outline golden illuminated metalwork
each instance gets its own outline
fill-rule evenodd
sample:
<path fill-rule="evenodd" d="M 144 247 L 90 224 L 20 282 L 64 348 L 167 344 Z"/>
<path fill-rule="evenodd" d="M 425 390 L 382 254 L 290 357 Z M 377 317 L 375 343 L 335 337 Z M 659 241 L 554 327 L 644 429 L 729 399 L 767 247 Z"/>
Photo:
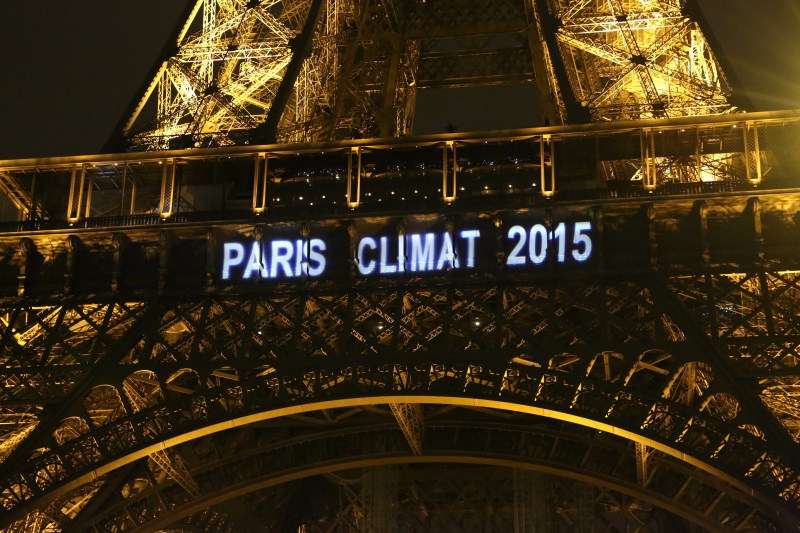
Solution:
<path fill-rule="evenodd" d="M 131 146 L 151 152 L 0 163 L 0 525 L 7 531 L 245 531 L 254 525 L 270 531 L 512 530 L 681 529 L 788 531 L 800 525 L 800 375 L 799 193 L 793 181 L 800 173 L 797 112 L 733 114 L 724 77 L 697 23 L 686 16 L 682 0 L 198 0 L 123 131 Z M 514 131 L 412 137 L 415 97 L 419 90 L 525 82 L 538 93 L 547 126 Z M 456 269 L 365 278 L 358 273 L 357 228 L 383 228 L 398 236 L 437 223 L 449 234 L 477 220 L 492 246 L 474 274 Z M 262 242 L 274 228 L 301 236 L 332 235 L 344 258 L 335 276 L 237 284 L 221 275 L 218 258 L 226 242 Z M 518 216 L 536 217 L 545 241 L 561 221 L 581 220 L 594 251 L 589 262 L 567 265 L 547 246 L 536 270 L 513 269 L 501 242 Z"/>
<path fill-rule="evenodd" d="M 597 121 L 702 115 L 730 112 L 730 88 L 697 23 L 682 14 L 683 0 L 614 0 L 607 3 L 587 0 L 501 0 L 488 12 L 477 3 L 454 0 L 409 1 L 391 0 L 303 0 L 258 2 L 198 0 L 176 43 L 176 52 L 165 60 L 124 129 L 134 145 L 151 148 L 237 144 L 255 140 L 254 132 L 269 118 L 277 129 L 277 137 L 266 140 L 307 141 L 409 134 L 417 87 L 445 87 L 533 80 L 538 65 L 538 86 L 544 90 L 549 119 L 564 122 L 581 121 L 567 98 Z M 151 100 L 156 113 L 152 122 L 139 116 Z M 276 99 L 282 83 L 287 96 Z M 559 76 L 554 58 L 566 76 Z"/>
<path fill-rule="evenodd" d="M 589 270 L 553 273 L 559 284 L 520 272 L 476 274 L 454 285 L 437 278 L 410 278 L 401 286 L 390 280 L 301 281 L 281 291 L 220 286 L 211 258 L 217 242 L 206 224 L 157 222 L 130 230 L 127 242 L 87 228 L 69 236 L 54 230 L 31 233 L 17 281 L 3 285 L 4 399 L 8 423 L 27 435 L 5 434 L 6 472 L 0 480 L 0 500 L 17 527 L 109 527 L 115 523 L 153 529 L 187 516 L 199 517 L 230 497 L 258 492 L 311 475 L 400 463 L 452 462 L 521 468 L 586 481 L 703 526 L 726 523 L 762 529 L 789 527 L 800 496 L 800 471 L 794 464 L 797 433 L 795 375 L 798 275 L 784 268 L 799 252 L 779 239 L 796 231 L 792 217 L 778 220 L 787 202 L 800 206 L 796 192 L 766 190 L 694 197 L 642 195 L 640 202 L 608 198 L 593 207 L 593 218 L 604 222 L 593 238 L 604 255 Z M 368 499 L 394 487 L 392 480 L 375 478 L 352 493 Z M 261 221 L 216 222 L 215 230 L 257 234 Z M 394 520 L 391 508 L 350 520 Z M 398 214 L 369 213 L 369 224 L 387 224 Z M 571 514 L 573 521 L 598 510 L 582 503 Z M 509 211 L 484 208 L 480 212 L 501 222 Z M 13 232 L 0 240 L 7 251 L 18 245 Z M 585 206 L 560 202 L 558 208 L 579 214 Z M 85 266 L 105 258 L 111 262 L 109 271 Z M 171 513 L 161 513 L 154 501 L 170 501 Z M 517 487 L 514 499 L 533 490 Z M 97 510 L 111 500 L 109 515 Z M 537 445 L 550 437 L 562 444 Z M 130 514 L 139 505 L 150 512 Z"/>
<path fill-rule="evenodd" d="M 531 90 L 530 105 L 539 105 L 550 123 L 599 122 L 731 113 L 730 87 L 697 22 L 683 14 L 683 0 L 617 0 L 602 2 L 583 0 L 505 0 L 494 2 L 490 14 L 477 3 L 454 0 L 411 1 L 389 0 L 306 0 L 258 2 L 199 0 L 177 39 L 177 51 L 165 61 L 123 129 L 131 147 L 151 149 L 400 136 L 411 133 L 416 91 L 433 87 L 457 87 L 526 81 L 537 83 L 539 97 Z M 605 180 L 641 182 L 647 189 L 661 183 L 729 180 L 737 174 L 735 157 L 725 153 L 705 154 L 707 139 L 695 139 L 698 155 L 691 161 L 665 151 L 658 129 L 643 130 L 639 141 L 647 159 L 598 163 Z M 748 178 L 756 183 L 770 168 L 758 155 L 745 161 Z M 744 141 L 756 155 L 759 141 L 756 130 L 743 130 Z M 155 109 L 155 116 L 144 118 L 143 113 Z"/>
<path fill-rule="evenodd" d="M 559 22 L 555 37 L 574 96 L 580 105 L 588 108 L 593 120 L 599 121 L 728 113 L 732 108 L 728 101 L 731 90 L 710 47 L 697 23 L 686 16 L 682 10 L 685 0 L 547 0 L 550 12 Z M 550 71 L 550 80 L 557 80 L 556 72 Z M 561 101 L 562 113 L 567 114 Z"/>
<path fill-rule="evenodd" d="M 546 0 L 549 10 L 540 10 L 538 24 L 541 32 L 552 31 L 551 49 L 541 48 L 547 56 L 548 75 L 561 117 L 567 121 L 587 115 L 594 121 L 613 121 L 718 114 L 736 111 L 729 102 L 731 88 L 697 22 L 684 14 L 684 0 Z M 655 128 L 641 134 L 642 151 L 649 154 L 649 159 L 601 164 L 606 180 L 639 180 L 647 188 L 653 188 L 657 182 L 689 182 L 726 180 L 735 175 L 733 157 L 725 154 L 703 155 L 703 147 L 693 162 L 658 148 L 660 131 Z M 765 171 L 759 156 L 747 161 L 747 175 L 757 181 Z M 557 85 L 562 78 L 556 71 L 549 54 L 556 54 L 569 82 L 569 91 Z M 745 131 L 745 142 L 757 146 L 757 136 L 750 139 Z"/>
<path fill-rule="evenodd" d="M 267 119 L 282 83 L 288 83 L 289 96 L 275 115 L 282 141 L 304 141 L 352 136 L 399 135 L 408 133 L 414 89 L 412 71 L 418 54 L 413 44 L 409 46 L 401 39 L 397 7 L 393 1 L 326 0 L 322 2 L 307 0 L 248 2 L 243 1 L 199 0 L 177 40 L 177 52 L 165 61 L 124 129 L 135 145 L 155 149 L 173 146 L 176 139 L 185 146 L 240 144 L 251 138 L 253 131 Z M 137 132 L 133 126 L 150 100 L 156 103 L 156 120 Z M 287 70 L 294 56 L 307 49 L 301 68 L 287 80 Z M 313 36 L 303 34 L 305 23 L 310 23 Z"/>

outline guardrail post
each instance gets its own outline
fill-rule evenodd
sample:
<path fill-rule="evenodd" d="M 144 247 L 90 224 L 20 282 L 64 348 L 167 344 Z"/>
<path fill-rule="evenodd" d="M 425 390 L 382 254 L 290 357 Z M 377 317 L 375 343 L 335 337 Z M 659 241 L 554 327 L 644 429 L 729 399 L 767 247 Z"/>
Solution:
<path fill-rule="evenodd" d="M 759 144 L 758 128 L 756 124 L 746 122 L 743 128 L 744 144 L 744 152 L 746 175 L 749 182 L 754 185 L 758 185 L 761 181 L 762 177 L 762 173 L 761 156 Z"/>
<path fill-rule="evenodd" d="M 700 127 L 695 127 L 695 163 L 696 181 L 702 181 L 703 169 L 703 161 L 702 148 L 703 146 L 700 131 Z"/>
<path fill-rule="evenodd" d="M 351 208 L 356 208 L 360 205 L 361 185 L 361 147 L 351 147 L 348 153 L 347 197 L 347 205 Z"/>
<path fill-rule="evenodd" d="M 136 195 L 137 191 L 136 182 L 136 175 L 132 173 L 131 180 L 131 187 L 130 204 L 129 215 L 135 214 L 136 210 Z"/>
<path fill-rule="evenodd" d="M 168 218 L 172 215 L 174 202 L 176 165 L 176 159 L 165 159 L 161 161 L 162 171 L 162 180 L 161 195 L 159 207 L 159 214 L 162 219 Z"/>
<path fill-rule="evenodd" d="M 93 175 L 91 172 L 85 179 L 86 186 L 85 199 L 84 218 L 89 218 L 91 215 L 91 207 L 93 188 Z"/>
<path fill-rule="evenodd" d="M 555 191 L 555 156 L 554 143 L 551 135 L 547 134 L 541 136 L 539 141 L 540 185 L 543 197 L 550 197 L 554 195 Z"/>
<path fill-rule="evenodd" d="M 640 135 L 641 171 L 642 182 L 644 190 L 653 190 L 656 188 L 657 176 L 657 172 L 654 137 L 651 129 L 642 128 Z"/>
<path fill-rule="evenodd" d="M 456 147 L 453 141 L 446 141 L 443 150 L 443 183 L 442 188 L 443 200 L 448 203 L 452 203 L 456 200 L 457 192 L 457 172 Z"/>
<path fill-rule="evenodd" d="M 253 213 L 258 214 L 262 213 L 266 210 L 267 204 L 267 194 L 268 166 L 269 156 L 265 153 L 257 153 L 255 160 L 253 182 L 253 188 L 252 209 Z"/>
<path fill-rule="evenodd" d="M 86 164 L 73 166 L 71 170 L 71 179 L 69 197 L 67 209 L 67 221 L 71 224 L 76 222 L 80 219 L 81 211 L 81 206 L 83 202 L 84 186 L 86 175 Z M 88 213 L 88 204 L 87 206 L 87 215 Z"/>

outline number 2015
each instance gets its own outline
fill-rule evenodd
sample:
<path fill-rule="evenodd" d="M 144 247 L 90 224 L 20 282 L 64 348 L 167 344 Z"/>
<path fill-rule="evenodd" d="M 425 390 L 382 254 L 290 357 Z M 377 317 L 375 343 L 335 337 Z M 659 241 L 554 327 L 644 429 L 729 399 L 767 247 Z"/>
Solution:
<path fill-rule="evenodd" d="M 585 262 L 592 254 L 592 243 L 590 235 L 591 223 L 587 221 L 581 221 L 570 224 L 559 222 L 551 232 L 542 224 L 535 224 L 527 230 L 523 226 L 517 225 L 510 227 L 506 236 L 515 244 L 506 261 L 507 266 L 515 266 L 524 265 L 529 262 L 535 265 L 540 265 L 546 260 L 549 247 L 555 246 L 555 260 L 559 263 L 565 263 L 567 259 L 568 238 L 567 234 L 570 227 L 572 236 L 570 250 L 572 258 L 579 263 Z"/>

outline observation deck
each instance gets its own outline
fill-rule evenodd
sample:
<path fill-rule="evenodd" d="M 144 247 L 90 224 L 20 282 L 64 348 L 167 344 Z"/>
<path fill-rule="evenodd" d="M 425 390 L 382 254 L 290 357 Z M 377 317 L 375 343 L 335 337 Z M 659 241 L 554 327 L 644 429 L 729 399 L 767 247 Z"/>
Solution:
<path fill-rule="evenodd" d="M 312 144 L 248 146 L 0 161 L 0 233 L 87 229 L 219 221 L 247 220 L 259 222 L 373 214 L 407 213 L 445 209 L 476 209 L 536 207 L 560 203 L 793 189 L 800 174 L 800 111 L 783 111 L 541 128 Z"/>
<path fill-rule="evenodd" d="M 120 466 L 148 455 L 169 466 L 166 448 L 258 421 L 320 409 L 380 404 L 437 404 L 512 410 L 543 417 L 555 426 L 591 427 L 603 465 L 615 438 L 633 442 L 617 476 L 636 494 L 641 493 L 699 524 L 738 524 L 762 530 L 796 529 L 800 490 L 795 403 L 800 253 L 800 112 L 781 112 L 308 145 L 248 146 L 0 162 L 2 231 L 0 235 L 0 320 L 5 326 L 7 409 L 84 405 L 92 422 L 117 407 L 119 394 L 140 383 L 183 396 L 165 403 L 140 401 L 131 412 L 88 431 L 61 407 L 34 436 L 56 434 L 52 449 L 16 449 L 0 486 L 8 518 L 19 517 Z M 437 449 L 431 425 L 427 434 L 397 429 L 385 445 L 394 450 L 404 437 L 418 449 Z M 651 450 L 659 452 L 658 473 L 680 468 L 687 484 L 666 484 L 647 474 Z M 172 477 L 191 495 L 212 484 L 194 479 L 179 465 Z M 682 501 L 688 482 L 710 497 Z M 80 403 L 89 387 L 104 400 Z M 59 431 L 74 423 L 77 437 L 61 438 Z M 208 376 L 215 384 L 199 387 L 194 376 Z M 107 344 L 112 355 L 96 356 Z M 377 442 L 366 433 L 358 442 Z"/>
<path fill-rule="evenodd" d="M 237 266 L 244 278 L 306 277 L 311 243 L 326 249 L 328 268 L 318 281 L 345 281 L 357 275 L 431 271 L 453 275 L 498 275 L 496 264 L 535 267 L 532 271 L 584 275 L 587 269 L 690 269 L 773 260 L 785 269 L 800 268 L 799 230 L 795 219 L 800 193 L 795 184 L 800 173 L 800 112 L 773 112 L 476 133 L 294 145 L 246 146 L 0 162 L 0 247 L 6 260 L 0 262 L 0 295 L 55 294 L 76 291 L 197 289 L 233 279 Z M 277 265 L 246 266 L 253 242 L 268 239 L 276 257 L 286 256 Z M 584 251 L 583 233 L 591 249 Z"/>

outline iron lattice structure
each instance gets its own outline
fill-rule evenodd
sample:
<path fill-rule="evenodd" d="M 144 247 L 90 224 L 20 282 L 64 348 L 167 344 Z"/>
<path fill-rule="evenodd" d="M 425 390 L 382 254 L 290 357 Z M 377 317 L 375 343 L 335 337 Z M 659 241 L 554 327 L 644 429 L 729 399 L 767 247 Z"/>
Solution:
<path fill-rule="evenodd" d="M 238 144 L 251 140 L 266 142 L 301 142 L 408 135 L 411 131 L 416 90 L 520 82 L 531 82 L 530 100 L 520 105 L 539 106 L 551 124 L 717 114 L 731 111 L 729 86 L 697 22 L 685 15 L 684 0 L 497 0 L 488 5 L 467 0 L 305 0 L 250 2 L 242 0 L 198 0 L 175 40 L 175 51 L 165 59 L 122 130 L 133 146 L 147 149 Z"/>
<path fill-rule="evenodd" d="M 797 528 L 800 482 L 797 410 L 798 192 L 782 188 L 779 176 L 722 190 L 717 183 L 634 190 L 537 191 L 513 186 L 535 167 L 527 163 L 476 166 L 463 172 L 447 209 L 427 207 L 421 199 L 412 213 L 396 192 L 398 174 L 376 171 L 372 178 L 345 175 L 358 150 L 330 145 L 297 157 L 294 146 L 273 149 L 266 163 L 285 166 L 282 180 L 267 179 L 270 195 L 315 195 L 293 204 L 258 207 L 265 163 L 263 152 L 193 152 L 166 159 L 125 155 L 77 167 L 73 159 L 36 167 L 36 173 L 73 178 L 61 206 L 24 188 L 32 167 L 20 166 L 4 171 L 32 198 L 28 213 L 48 206 L 49 218 L 5 223 L 2 280 L 3 423 L 0 498 L 7 530 L 245 530 L 253 524 L 274 531 L 412 531 L 420 528 L 497 531 L 691 528 L 778 531 Z M 363 228 L 412 228 L 438 219 L 451 233 L 481 222 L 489 244 L 509 233 L 522 215 L 556 228 L 558 221 L 591 220 L 592 261 L 567 267 L 550 244 L 539 268 L 512 269 L 509 250 L 499 245 L 476 260 L 477 270 L 365 278 L 357 273 L 356 241 Z M 274 228 L 296 228 L 305 239 L 336 234 L 347 267 L 331 278 L 229 283 L 216 258 L 229 239 L 267 239 Z M 245 176 L 251 213 L 187 211 L 96 217 L 93 210 L 129 200 L 121 191 L 148 198 L 147 176 L 160 178 L 163 209 L 171 180 L 182 183 L 168 205 L 180 206 L 213 176 Z M 372 160 L 394 169 L 402 161 L 451 153 L 454 141 L 444 139 L 439 147 L 372 146 Z M 476 159 L 539 146 L 527 134 L 489 148 L 489 140 L 463 146 L 459 157 Z M 441 173 L 413 165 L 400 176 L 440 203 L 446 199 Z M 797 117 L 759 117 L 764 138 L 795 137 Z M 81 183 L 116 173 L 131 180 L 110 199 Z M 336 200 L 352 180 L 366 200 L 352 207 Z M 331 164 L 331 149 L 340 165 L 310 179 L 309 170 Z M 298 191 L 280 183 L 290 171 L 301 178 Z M 233 206 L 239 205 L 236 182 L 223 181 Z M 733 131 L 743 149 L 745 122 Z M 312 205 L 329 194 L 327 205 Z"/>
<path fill-rule="evenodd" d="M 198 0 L 122 130 L 131 146 L 152 152 L 0 163 L 0 525 L 7 531 L 617 531 L 643 530 L 788 531 L 800 528 L 799 392 L 800 196 L 793 182 L 800 171 L 797 113 L 732 114 L 727 83 L 696 21 L 680 0 L 501 0 L 488 3 L 460 0 L 314 0 L 278 1 Z M 550 126 L 508 132 L 410 137 L 417 90 L 525 82 Z M 390 235 L 407 244 L 428 234 L 456 240 L 466 228 L 479 255 L 453 249 L 423 274 L 400 264 L 425 266 L 399 251 L 392 275 L 370 276 L 362 251 Z M 296 250 L 296 270 L 286 261 L 282 280 L 255 251 L 242 278 L 234 281 L 221 256 L 274 243 Z M 314 278 L 310 251 L 327 243 L 332 273 Z"/>

